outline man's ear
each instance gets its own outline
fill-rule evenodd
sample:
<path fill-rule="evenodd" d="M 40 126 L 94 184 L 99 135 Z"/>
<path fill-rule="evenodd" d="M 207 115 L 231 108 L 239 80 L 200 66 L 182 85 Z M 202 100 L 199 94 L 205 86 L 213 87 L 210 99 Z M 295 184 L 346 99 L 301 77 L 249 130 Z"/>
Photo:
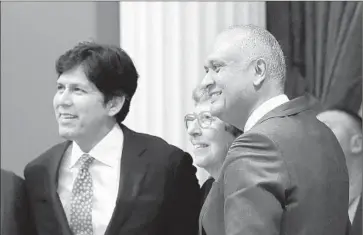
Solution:
<path fill-rule="evenodd" d="M 107 105 L 108 105 L 109 113 L 108 111 L 109 116 L 114 116 L 118 113 L 119 113 L 123 106 L 125 102 L 125 96 L 123 95 L 121 96 L 115 96 L 109 101 Z"/>
<path fill-rule="evenodd" d="M 266 63 L 264 59 L 258 59 L 256 62 L 254 69 L 254 70 L 256 77 L 253 82 L 254 86 L 261 86 L 266 76 L 266 71 L 267 67 Z"/>
<path fill-rule="evenodd" d="M 350 148 L 352 153 L 357 154 L 362 153 L 363 147 L 362 139 L 362 135 L 360 134 L 356 134 L 352 136 L 350 140 Z"/>

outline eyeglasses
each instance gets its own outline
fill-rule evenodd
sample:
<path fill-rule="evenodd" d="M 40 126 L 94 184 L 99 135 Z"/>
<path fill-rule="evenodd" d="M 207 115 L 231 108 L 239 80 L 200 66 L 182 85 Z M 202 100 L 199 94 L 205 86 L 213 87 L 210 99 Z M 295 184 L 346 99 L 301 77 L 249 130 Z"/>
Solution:
<path fill-rule="evenodd" d="M 198 114 L 192 113 L 194 114 L 188 114 L 184 116 L 185 126 L 187 130 L 188 130 L 194 120 L 197 119 L 199 126 L 204 129 L 210 127 L 213 121 L 214 121 L 214 117 L 212 116 L 210 112 L 205 111 Z"/>

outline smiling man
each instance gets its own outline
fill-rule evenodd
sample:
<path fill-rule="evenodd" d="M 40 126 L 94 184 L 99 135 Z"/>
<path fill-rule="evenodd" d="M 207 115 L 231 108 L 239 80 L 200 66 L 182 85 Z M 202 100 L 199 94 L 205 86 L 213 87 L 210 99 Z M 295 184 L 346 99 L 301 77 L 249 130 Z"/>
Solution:
<path fill-rule="evenodd" d="M 202 89 L 209 95 L 210 105 L 209 110 L 213 115 L 245 132 L 232 143 L 218 177 L 204 205 L 200 217 L 200 223 L 208 235 L 234 234 L 263 235 L 281 234 L 308 235 L 312 234 L 327 235 L 335 235 L 344 234 L 348 222 L 348 175 L 343 152 L 332 132 L 314 116 L 305 97 L 300 97 L 290 101 L 284 93 L 285 75 L 285 62 L 282 50 L 275 38 L 267 31 L 256 26 L 249 25 L 231 27 L 218 36 L 205 65 L 206 74 L 201 84 Z"/>
<path fill-rule="evenodd" d="M 157 137 L 132 131 L 122 124 L 129 111 L 131 100 L 137 88 L 138 74 L 130 57 L 119 47 L 88 42 L 79 44 L 61 56 L 56 63 L 56 70 L 58 74 L 57 87 L 53 102 L 55 114 L 58 124 L 59 134 L 67 140 L 51 148 L 26 166 L 24 173 L 32 211 L 37 229 L 38 235 L 105 235 L 127 234 L 174 235 L 195 234 L 197 230 L 197 222 L 199 211 L 200 191 L 191 156 L 174 146 Z"/>

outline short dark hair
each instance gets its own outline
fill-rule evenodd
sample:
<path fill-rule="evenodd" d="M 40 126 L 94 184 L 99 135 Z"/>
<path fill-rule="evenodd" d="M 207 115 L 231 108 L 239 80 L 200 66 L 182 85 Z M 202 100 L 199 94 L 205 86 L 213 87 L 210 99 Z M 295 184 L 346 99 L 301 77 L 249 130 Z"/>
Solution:
<path fill-rule="evenodd" d="M 193 90 L 192 94 L 192 98 L 195 103 L 196 106 L 204 101 L 207 100 L 206 91 L 205 89 L 201 88 L 201 86 L 198 86 Z M 239 135 L 243 134 L 243 131 L 239 129 L 234 126 L 224 122 L 225 126 L 225 130 L 231 133 L 234 137 L 238 137 Z"/>
<path fill-rule="evenodd" d="M 129 56 L 124 50 L 117 46 L 100 44 L 93 42 L 81 42 L 71 49 L 67 51 L 56 60 L 56 70 L 58 77 L 65 72 L 69 71 L 81 65 L 87 78 L 100 90 L 104 97 L 104 102 L 106 103 L 116 96 L 124 96 L 125 100 L 124 104 L 119 113 L 115 115 L 116 120 L 119 124 L 125 119 L 129 111 L 131 100 L 136 90 L 139 76 L 133 62 Z"/>

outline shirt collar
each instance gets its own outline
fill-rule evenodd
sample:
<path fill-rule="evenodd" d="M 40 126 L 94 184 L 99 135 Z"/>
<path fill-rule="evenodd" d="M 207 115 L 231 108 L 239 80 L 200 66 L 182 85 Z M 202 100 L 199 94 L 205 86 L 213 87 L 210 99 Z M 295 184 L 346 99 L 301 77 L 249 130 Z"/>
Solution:
<path fill-rule="evenodd" d="M 263 103 L 258 107 L 254 110 L 247 120 L 247 121 L 244 128 L 244 132 L 247 132 L 266 114 L 277 107 L 289 101 L 288 97 L 284 94 L 282 94 L 271 98 Z"/>
<path fill-rule="evenodd" d="M 119 125 L 116 123 L 109 133 L 97 144 L 92 148 L 88 154 L 96 160 L 108 166 L 113 167 L 117 167 L 120 161 L 122 152 L 122 145 L 124 136 L 122 131 Z M 72 168 L 75 166 L 79 159 L 84 153 L 79 146 L 75 141 L 73 141 L 70 162 L 69 167 Z"/>
<path fill-rule="evenodd" d="M 349 206 L 348 213 L 351 223 L 353 223 L 353 222 L 357 209 L 361 195 L 359 195 L 355 197 L 352 201 Z"/>

